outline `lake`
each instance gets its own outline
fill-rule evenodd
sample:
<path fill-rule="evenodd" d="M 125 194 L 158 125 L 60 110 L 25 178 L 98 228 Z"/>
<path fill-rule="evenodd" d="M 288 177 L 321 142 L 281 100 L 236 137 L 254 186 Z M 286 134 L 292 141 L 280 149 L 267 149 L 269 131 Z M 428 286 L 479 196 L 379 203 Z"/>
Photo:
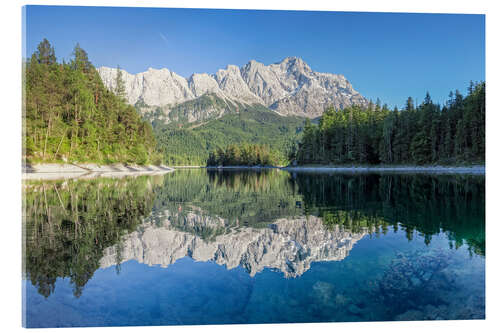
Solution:
<path fill-rule="evenodd" d="M 166 175 L 51 181 L 28 181 L 24 183 L 23 325 L 29 327 L 161 325 L 251 323 L 283 323 L 361 321 L 485 319 L 485 175 L 389 174 L 293 173 L 276 170 L 249 171 L 176 170 Z"/>

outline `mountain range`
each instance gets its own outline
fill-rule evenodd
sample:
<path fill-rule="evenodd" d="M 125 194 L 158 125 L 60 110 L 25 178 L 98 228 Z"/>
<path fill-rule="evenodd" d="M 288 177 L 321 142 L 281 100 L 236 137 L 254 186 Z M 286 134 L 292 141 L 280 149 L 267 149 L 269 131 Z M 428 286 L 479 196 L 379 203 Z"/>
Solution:
<path fill-rule="evenodd" d="M 288 57 L 280 62 L 268 65 L 252 60 L 242 67 L 231 65 L 219 70 L 215 74 L 197 73 L 185 78 L 165 68 L 161 69 L 149 68 L 146 72 L 131 74 L 121 69 L 127 101 L 144 114 L 156 113 L 156 118 L 168 123 L 173 122 L 193 122 L 220 117 L 225 114 L 237 112 L 249 108 L 264 107 L 273 111 L 282 116 L 297 116 L 311 118 L 319 117 L 327 107 L 343 108 L 354 104 L 363 106 L 368 104 L 367 99 L 353 89 L 352 85 L 343 75 L 315 72 L 299 57 Z M 104 83 L 109 89 L 114 90 L 116 85 L 117 68 L 99 67 L 98 71 Z"/>

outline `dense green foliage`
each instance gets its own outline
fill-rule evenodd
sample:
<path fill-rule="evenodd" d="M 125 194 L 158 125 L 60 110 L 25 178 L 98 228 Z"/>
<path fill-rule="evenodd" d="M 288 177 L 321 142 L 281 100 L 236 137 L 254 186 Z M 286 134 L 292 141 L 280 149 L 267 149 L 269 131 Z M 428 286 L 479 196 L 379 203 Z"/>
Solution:
<path fill-rule="evenodd" d="M 231 144 L 224 149 L 220 148 L 213 152 L 210 152 L 207 162 L 207 166 L 255 166 L 257 165 L 268 166 L 278 165 L 278 153 L 271 150 L 268 145 L 248 144 L 237 145 L 235 144 Z"/>
<path fill-rule="evenodd" d="M 170 165 L 205 165 L 209 157 L 209 153 L 215 151 L 219 148 L 224 148 L 231 144 L 243 145 L 243 143 L 265 145 L 276 154 L 276 163 L 285 163 L 287 156 L 287 152 L 294 143 L 298 141 L 304 124 L 304 119 L 297 117 L 283 117 L 261 106 L 254 106 L 241 109 L 237 112 L 226 114 L 217 119 L 213 119 L 201 124 L 182 124 L 176 123 L 165 125 L 158 121 L 154 121 L 153 125 L 158 143 L 158 149 L 164 153 L 166 163 Z"/>
<path fill-rule="evenodd" d="M 126 104 L 123 98 L 123 82 L 120 86 L 120 76 L 117 77 L 118 86 L 121 90 L 117 92 L 119 96 L 105 88 L 98 73 L 89 60 L 86 52 L 77 44 L 73 53 L 73 57 L 69 63 L 57 63 L 54 49 L 45 38 L 31 57 L 25 63 L 25 85 L 24 154 L 28 162 L 56 162 L 61 161 L 111 163 L 118 162 L 144 164 L 161 162 L 161 156 L 155 152 L 155 142 L 151 125 L 142 120 L 134 108 Z"/>
<path fill-rule="evenodd" d="M 471 251 L 484 255 L 485 251 L 485 180 L 483 176 L 451 175 L 388 175 L 382 174 L 354 175 L 302 174 L 298 173 L 295 178 L 299 192 L 303 196 L 305 213 L 320 216 L 326 225 L 340 225 L 357 233 L 364 228 L 374 229 L 375 234 L 387 233 L 389 225 L 395 229 L 402 228 L 406 233 L 408 240 L 413 239 L 415 232 L 425 237 L 425 242 L 429 243 L 433 236 L 443 231 L 447 233 L 451 246 L 459 247 L 465 243 Z"/>
<path fill-rule="evenodd" d="M 143 176 L 136 178 L 112 179 L 107 178 L 88 180 L 40 182 L 31 182 L 26 185 L 24 193 L 25 252 L 23 265 L 26 276 L 38 289 L 39 293 L 47 297 L 53 292 L 57 278 L 69 278 L 73 286 L 75 296 L 79 296 L 84 286 L 98 268 L 104 249 L 117 243 L 122 235 L 133 231 L 151 211 L 154 198 L 153 191 L 155 178 Z"/>
<path fill-rule="evenodd" d="M 302 140 L 297 150 L 291 157 L 296 159 L 299 164 L 425 164 L 441 163 L 448 164 L 473 163 L 484 163 L 485 157 L 485 83 L 474 84 L 471 82 L 468 95 L 465 99 L 458 91 L 450 94 L 450 99 L 444 107 L 434 104 L 428 94 L 422 104 L 415 108 L 413 100 L 409 98 L 404 109 L 391 111 L 385 106 L 381 107 L 379 103 L 365 108 L 353 105 L 342 110 L 326 109 L 317 126 L 307 122 Z"/>

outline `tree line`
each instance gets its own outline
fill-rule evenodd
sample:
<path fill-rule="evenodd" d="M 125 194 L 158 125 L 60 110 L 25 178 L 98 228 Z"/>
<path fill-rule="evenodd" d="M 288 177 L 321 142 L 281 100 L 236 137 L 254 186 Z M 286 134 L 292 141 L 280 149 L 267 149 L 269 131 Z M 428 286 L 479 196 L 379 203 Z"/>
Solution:
<path fill-rule="evenodd" d="M 210 152 L 207 161 L 207 166 L 268 166 L 277 165 L 279 160 L 278 153 L 272 150 L 268 145 L 242 143 L 244 144 L 231 144 L 224 148 L 218 148 L 214 151 Z"/>
<path fill-rule="evenodd" d="M 426 164 L 441 163 L 445 164 L 484 163 L 485 159 L 485 82 L 471 83 L 468 90 L 468 94 L 465 98 L 459 91 L 451 92 L 445 106 L 433 103 L 428 92 L 422 104 L 416 107 L 413 98 L 409 97 L 403 110 L 389 110 L 387 105 L 380 106 L 380 100 L 376 104 L 370 103 L 368 107 L 352 106 L 339 110 L 331 108 L 327 109 L 316 125 L 307 120 L 301 142 L 289 154 L 290 160 L 296 160 L 298 164 Z"/>
<path fill-rule="evenodd" d="M 88 55 L 78 44 L 74 47 L 73 58 L 68 62 L 58 62 L 52 45 L 44 38 L 30 58 L 25 61 L 25 99 L 23 155 L 28 162 L 57 162 L 61 161 L 78 162 L 91 162 L 107 164 L 116 162 L 144 164 L 154 163 L 159 164 L 162 158 L 155 150 L 155 140 L 150 122 L 143 121 L 134 108 L 126 103 L 124 97 L 124 87 L 120 70 L 117 76 L 117 91 L 110 91 L 104 85 L 97 71 L 89 60 Z"/>

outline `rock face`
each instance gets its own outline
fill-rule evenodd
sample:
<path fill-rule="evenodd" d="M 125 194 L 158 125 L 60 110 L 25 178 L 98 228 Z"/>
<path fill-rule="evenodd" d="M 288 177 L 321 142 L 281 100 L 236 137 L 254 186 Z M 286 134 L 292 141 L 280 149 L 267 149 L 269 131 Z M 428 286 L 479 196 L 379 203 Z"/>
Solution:
<path fill-rule="evenodd" d="M 195 97 L 200 97 L 205 94 L 209 94 L 213 93 L 220 96 L 225 96 L 219 86 L 218 82 L 211 76 L 205 73 L 201 74 L 194 74 L 188 79 L 188 83 L 189 87 L 192 91 Z"/>
<path fill-rule="evenodd" d="M 178 225 L 174 226 L 170 221 L 177 219 L 167 211 L 162 219 L 163 225 L 159 226 L 154 223 L 145 223 L 136 231 L 126 236 L 120 246 L 121 254 L 117 256 L 117 246 L 106 249 L 100 263 L 102 268 L 116 265 L 118 256 L 124 262 L 132 259 L 145 264 L 165 267 L 184 257 L 189 256 L 197 261 L 213 261 L 230 269 L 241 266 L 252 276 L 266 268 L 279 270 L 287 277 L 300 276 L 309 269 L 312 262 L 321 261 L 338 261 L 344 259 L 357 241 L 365 236 L 368 232 L 354 233 L 339 229 L 327 230 L 318 217 L 302 217 L 290 219 L 281 218 L 275 221 L 266 228 L 257 229 L 245 227 L 229 230 L 210 240 L 206 240 L 192 232 L 181 231 Z M 183 220 L 182 230 L 202 229 L 206 228 L 211 229 L 224 228 L 226 221 L 220 218 L 208 217 L 190 212 Z"/>
<path fill-rule="evenodd" d="M 128 101 L 132 105 L 142 101 L 149 107 L 161 107 L 167 115 L 172 108 L 181 103 L 199 98 L 206 94 L 213 94 L 231 104 L 239 105 L 244 104 L 248 105 L 261 104 L 284 116 L 290 115 L 312 118 L 320 116 L 327 107 L 343 108 L 354 104 L 359 105 L 367 105 L 368 101 L 356 91 L 343 75 L 314 72 L 302 59 L 295 57 L 289 57 L 278 63 L 266 65 L 253 60 L 240 68 L 234 65 L 228 65 L 226 69 L 220 69 L 214 74 L 194 74 L 187 79 L 176 74 L 166 69 L 159 70 L 150 68 L 145 72 L 133 75 L 122 70 Z M 116 68 L 100 67 L 98 71 L 105 85 L 112 90 L 115 86 Z"/>
<path fill-rule="evenodd" d="M 190 88 L 186 79 L 167 69 L 160 69 L 160 70 L 149 68 L 148 71 L 134 75 L 130 74 L 123 70 L 122 71 L 128 102 L 134 104 L 141 99 L 148 105 L 157 106 L 177 103 L 195 98 L 195 96 Z M 115 82 L 117 70 L 113 68 L 101 67 L 98 71 L 105 86 L 111 89 L 115 89 Z"/>
<path fill-rule="evenodd" d="M 360 105 L 367 105 L 368 101 L 356 91 L 343 75 L 314 72 L 301 58 L 289 57 L 279 63 L 266 66 L 255 61 L 250 61 L 241 71 L 244 79 L 251 91 L 262 99 L 265 105 L 282 115 L 295 115 L 313 118 L 320 116 L 326 107 L 330 106 L 341 108 L 355 104 Z"/>

